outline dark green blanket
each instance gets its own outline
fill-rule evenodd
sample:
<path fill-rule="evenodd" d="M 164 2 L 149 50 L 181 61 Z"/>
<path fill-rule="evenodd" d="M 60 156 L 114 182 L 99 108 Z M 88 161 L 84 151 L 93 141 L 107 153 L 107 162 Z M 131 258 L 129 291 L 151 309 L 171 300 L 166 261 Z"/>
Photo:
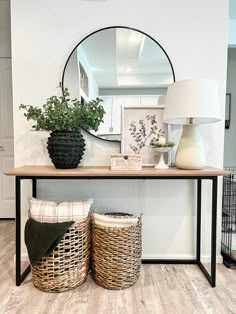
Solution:
<path fill-rule="evenodd" d="M 54 249 L 63 237 L 68 228 L 75 222 L 73 221 L 58 223 L 44 223 L 38 222 L 31 218 L 29 218 L 26 223 L 25 228 L 25 243 L 27 248 L 30 261 L 31 265 L 33 266 L 37 264 L 41 257 L 45 257 L 49 255 Z"/>

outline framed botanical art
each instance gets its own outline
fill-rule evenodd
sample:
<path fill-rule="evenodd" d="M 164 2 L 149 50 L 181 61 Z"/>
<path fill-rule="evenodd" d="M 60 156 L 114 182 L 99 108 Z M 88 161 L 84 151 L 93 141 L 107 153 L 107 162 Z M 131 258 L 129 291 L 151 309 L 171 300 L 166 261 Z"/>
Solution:
<path fill-rule="evenodd" d="M 121 133 L 122 131 L 121 140 L 121 152 L 124 154 L 141 154 L 143 161 L 143 165 L 154 165 L 158 163 L 160 155 L 150 147 L 150 144 L 158 139 L 158 138 L 163 137 L 168 141 L 170 134 L 170 128 L 167 124 L 163 123 L 164 106 L 123 106 L 122 109 Z M 170 163 L 170 156 L 166 155 L 165 158 L 166 163 Z"/>

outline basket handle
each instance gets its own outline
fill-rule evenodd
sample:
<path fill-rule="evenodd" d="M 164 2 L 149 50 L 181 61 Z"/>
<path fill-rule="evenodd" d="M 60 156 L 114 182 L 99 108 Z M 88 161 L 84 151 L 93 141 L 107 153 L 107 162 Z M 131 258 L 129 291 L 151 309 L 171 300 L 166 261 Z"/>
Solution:
<path fill-rule="evenodd" d="M 142 219 L 143 213 L 141 213 L 138 218 L 139 218 L 138 221 L 139 224 Z"/>

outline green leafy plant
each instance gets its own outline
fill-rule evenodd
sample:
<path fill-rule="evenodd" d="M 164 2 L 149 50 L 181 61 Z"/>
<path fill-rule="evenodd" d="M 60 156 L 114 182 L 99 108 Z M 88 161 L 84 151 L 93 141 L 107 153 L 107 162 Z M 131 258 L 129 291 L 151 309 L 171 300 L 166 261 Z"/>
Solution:
<path fill-rule="evenodd" d="M 163 148 L 174 147 L 175 145 L 175 143 L 173 142 L 166 142 L 165 144 L 161 144 L 157 141 L 152 143 L 149 145 L 153 148 Z"/>
<path fill-rule="evenodd" d="M 24 116 L 30 121 L 31 120 L 35 122 L 32 126 L 34 130 L 46 130 L 50 131 L 61 130 L 77 130 L 81 128 L 88 130 L 92 130 L 97 131 L 99 126 L 103 122 L 103 117 L 105 113 L 103 106 L 99 104 L 103 101 L 98 98 L 87 103 L 83 104 L 77 99 L 71 99 L 67 87 L 63 93 L 62 97 L 53 96 L 47 99 L 46 103 L 44 104 L 42 108 L 21 104 L 19 108 L 25 110 Z"/>

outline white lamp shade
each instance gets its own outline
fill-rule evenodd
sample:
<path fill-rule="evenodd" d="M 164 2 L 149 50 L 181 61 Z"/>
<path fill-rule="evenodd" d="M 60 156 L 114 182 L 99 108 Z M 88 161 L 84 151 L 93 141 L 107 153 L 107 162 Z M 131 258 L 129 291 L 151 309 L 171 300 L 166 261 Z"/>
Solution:
<path fill-rule="evenodd" d="M 165 123 L 174 124 L 180 124 L 185 125 L 190 123 L 195 124 L 207 123 L 216 122 L 221 120 L 219 99 L 217 82 L 213 80 L 200 79 L 198 80 L 189 80 L 179 81 L 169 85 L 167 93 L 166 102 L 163 120 Z"/>

